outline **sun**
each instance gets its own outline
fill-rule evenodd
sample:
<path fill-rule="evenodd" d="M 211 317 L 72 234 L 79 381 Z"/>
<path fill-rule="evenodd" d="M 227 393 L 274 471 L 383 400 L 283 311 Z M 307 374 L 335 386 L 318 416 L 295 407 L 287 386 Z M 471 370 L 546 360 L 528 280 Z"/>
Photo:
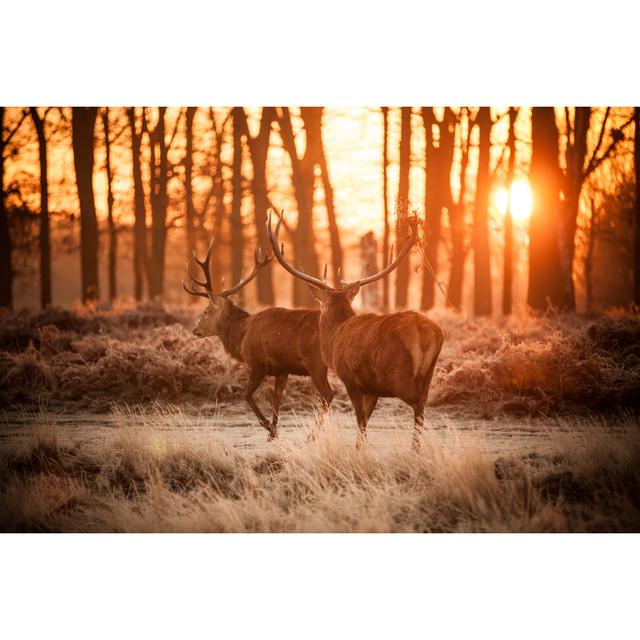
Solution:
<path fill-rule="evenodd" d="M 532 192 L 528 181 L 524 180 L 516 180 L 512 182 L 510 191 L 511 199 L 511 211 L 514 221 L 525 221 L 530 217 L 532 208 Z M 495 202 L 497 210 L 504 216 L 507 210 L 509 195 L 508 191 L 506 187 L 500 187 L 495 194 Z"/>

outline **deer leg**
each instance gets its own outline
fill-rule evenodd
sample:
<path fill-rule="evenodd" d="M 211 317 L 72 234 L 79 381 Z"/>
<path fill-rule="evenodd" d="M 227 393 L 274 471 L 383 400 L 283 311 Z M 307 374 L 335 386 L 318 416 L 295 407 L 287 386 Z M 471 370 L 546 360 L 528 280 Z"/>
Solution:
<path fill-rule="evenodd" d="M 361 449 L 366 442 L 366 429 L 368 416 L 367 416 L 365 408 L 365 395 L 358 391 L 347 388 L 348 394 L 352 402 L 356 415 L 358 427 L 358 434 L 356 444 L 356 448 Z"/>
<path fill-rule="evenodd" d="M 282 374 L 275 377 L 273 397 L 273 415 L 270 432 L 271 439 L 277 437 L 277 428 L 279 413 L 279 409 L 283 393 L 287 384 L 288 374 Z"/>
<path fill-rule="evenodd" d="M 372 395 L 364 395 L 364 407 L 367 423 L 376 406 L 378 401 L 378 396 Z"/>
<path fill-rule="evenodd" d="M 246 400 L 249 405 L 258 419 L 261 425 L 271 433 L 269 422 L 260 410 L 252 394 L 256 391 L 263 381 L 266 375 L 261 371 L 251 370 L 250 373 L 245 395 Z"/>
<path fill-rule="evenodd" d="M 421 402 L 414 406 L 414 428 L 412 442 L 412 447 L 416 454 L 420 452 L 424 419 L 424 403 Z"/>
<path fill-rule="evenodd" d="M 321 398 L 320 408 L 311 433 L 307 436 L 307 441 L 312 441 L 316 439 L 324 418 L 335 394 L 327 379 L 327 369 L 325 368 L 316 372 L 311 372 L 311 379 Z"/>

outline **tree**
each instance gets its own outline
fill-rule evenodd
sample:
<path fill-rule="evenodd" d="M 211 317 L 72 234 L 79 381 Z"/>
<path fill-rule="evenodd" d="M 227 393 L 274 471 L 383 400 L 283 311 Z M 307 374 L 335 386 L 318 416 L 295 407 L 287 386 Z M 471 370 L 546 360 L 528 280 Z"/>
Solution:
<path fill-rule="evenodd" d="M 467 170 L 469 162 L 470 138 L 475 123 L 469 109 L 465 107 L 460 110 L 457 125 L 461 155 L 459 175 L 460 183 L 459 193 L 457 202 L 453 202 L 453 196 L 449 195 L 449 217 L 452 241 L 451 262 L 447 296 L 449 305 L 460 310 L 462 306 L 462 294 L 464 274 L 464 265 L 469 247 L 465 243 L 465 207 L 467 188 Z M 466 118 L 466 127 L 463 127 L 463 122 Z"/>
<path fill-rule="evenodd" d="M 453 158 L 455 134 L 455 116 L 449 107 L 445 109 L 442 122 L 438 120 L 433 107 L 422 107 L 422 116 L 425 132 L 425 170 L 426 174 L 425 197 L 425 233 L 426 243 L 425 256 L 429 264 L 423 268 L 421 309 L 427 310 L 433 307 L 435 298 L 435 274 L 438 270 L 438 253 L 441 236 L 442 211 L 445 206 L 451 212 L 450 176 Z M 435 128 L 438 132 L 437 145 L 433 133 Z"/>
<path fill-rule="evenodd" d="M 398 247 L 402 245 L 409 233 L 409 181 L 411 154 L 411 107 L 401 107 L 400 165 L 399 169 L 398 206 L 396 229 L 396 242 Z M 409 260 L 407 259 L 400 264 L 396 271 L 396 307 L 407 307 L 409 280 Z"/>
<path fill-rule="evenodd" d="M 382 168 L 383 190 L 383 207 L 384 223 L 383 246 L 383 265 L 387 264 L 389 259 L 390 241 L 390 230 L 388 200 L 388 169 L 389 161 L 388 146 L 389 130 L 388 117 L 389 107 L 382 107 L 383 123 L 383 157 Z M 389 310 L 389 284 L 390 278 L 383 278 L 383 302 L 382 307 L 385 312 Z"/>
<path fill-rule="evenodd" d="M 535 195 L 530 219 L 528 305 L 534 310 L 545 311 L 549 303 L 557 307 L 563 307 L 564 297 L 558 238 L 558 223 L 561 205 L 560 198 L 560 186 L 561 176 L 558 161 L 559 146 L 558 131 L 553 107 L 532 107 L 532 152 L 530 172 L 530 180 L 532 191 Z"/>
<path fill-rule="evenodd" d="M 131 133 L 132 167 L 134 195 L 134 294 L 137 301 L 141 301 L 143 294 L 144 278 L 147 273 L 146 215 L 145 195 L 142 177 L 140 155 L 142 134 L 137 131 L 135 107 L 128 107 L 127 114 Z"/>
<path fill-rule="evenodd" d="M 148 267 L 149 296 L 153 300 L 162 296 L 164 285 L 164 275 L 166 236 L 166 225 L 168 197 L 167 193 L 168 175 L 168 162 L 167 155 L 168 149 L 165 138 L 166 125 L 165 120 L 167 107 L 158 107 L 158 122 L 152 130 L 145 124 L 149 134 L 150 154 L 150 195 L 152 219 L 151 224 L 151 253 Z"/>
<path fill-rule="evenodd" d="M 109 120 L 109 107 L 104 107 L 101 112 L 105 144 L 105 169 L 107 181 L 107 203 L 108 225 L 109 238 L 108 261 L 108 271 L 109 299 L 112 303 L 117 296 L 117 282 L 116 277 L 117 255 L 117 236 L 113 214 L 114 202 L 114 198 L 112 185 L 113 179 L 113 174 L 111 162 L 111 146 Z"/>
<path fill-rule="evenodd" d="M 485 315 L 491 315 L 492 308 L 489 231 L 488 224 L 488 211 L 490 184 L 490 165 L 491 131 L 493 124 L 489 107 L 480 107 L 476 120 L 479 130 L 479 152 L 473 233 L 474 263 L 474 314 L 478 316 Z"/>
<path fill-rule="evenodd" d="M 513 225 L 511 201 L 511 193 L 514 176 L 515 162 L 515 123 L 518 113 L 518 109 L 510 107 L 508 113 L 509 120 L 508 131 L 508 139 L 507 144 L 509 152 L 507 175 L 507 205 L 505 213 L 504 225 L 504 250 L 503 273 L 503 293 L 502 308 L 504 316 L 512 313 L 513 271 Z"/>
<path fill-rule="evenodd" d="M 243 268 L 243 256 L 244 246 L 241 211 L 242 199 L 242 136 L 244 112 L 242 107 L 234 107 L 232 111 L 233 126 L 232 193 L 231 226 L 231 249 L 232 253 L 231 268 L 231 277 L 233 284 L 241 280 Z M 239 293 L 240 299 L 244 297 L 242 288 Z"/>
<path fill-rule="evenodd" d="M 302 266 L 305 272 L 314 277 L 318 275 L 318 260 L 315 245 L 315 236 L 313 228 L 313 203 L 314 167 L 307 146 L 301 160 L 297 153 L 289 109 L 285 106 L 276 111 L 278 121 L 283 144 L 291 160 L 292 174 L 292 179 L 298 210 L 298 224 L 292 233 L 293 239 L 293 254 L 294 263 Z M 294 279 L 293 286 L 293 306 L 310 306 L 315 303 L 307 286 L 300 279 Z"/>
<path fill-rule="evenodd" d="M 50 108 L 45 109 L 44 114 L 40 115 L 37 107 L 30 107 L 29 112 L 36 131 L 38 141 L 40 180 L 40 236 L 39 240 L 40 248 L 40 293 L 41 307 L 44 308 L 51 304 L 52 299 L 51 288 L 51 254 L 50 231 L 47 150 L 47 143 L 45 131 L 46 118 Z"/>
<path fill-rule="evenodd" d="M 80 246 L 81 254 L 81 262 L 82 302 L 99 299 L 98 262 L 98 231 L 93 186 L 94 148 L 94 129 L 98 109 L 94 107 L 72 107 L 72 137 L 76 182 L 80 208 L 81 238 Z"/>
<path fill-rule="evenodd" d="M 193 185 L 192 181 L 193 167 L 193 127 L 194 119 L 197 109 L 196 107 L 187 107 L 186 112 L 185 138 L 186 148 L 184 160 L 185 184 L 185 199 L 186 213 L 185 220 L 187 252 L 187 260 L 190 260 L 195 250 L 195 231 L 194 227 L 195 211 L 193 196 Z"/>
<path fill-rule="evenodd" d="M 635 183 L 634 228 L 634 300 L 636 304 L 640 305 L 640 107 L 634 107 L 634 161 Z"/>
<path fill-rule="evenodd" d="M 267 161 L 272 124 L 276 117 L 275 108 L 271 107 L 263 107 L 259 132 L 254 138 L 250 134 L 244 110 L 240 107 L 241 125 L 249 147 L 253 168 L 252 187 L 256 233 L 258 243 L 266 253 L 270 253 L 270 245 L 266 231 L 267 215 L 269 204 L 266 175 Z M 258 303 L 266 305 L 274 305 L 274 296 L 271 263 L 258 272 L 257 279 L 257 285 Z"/>

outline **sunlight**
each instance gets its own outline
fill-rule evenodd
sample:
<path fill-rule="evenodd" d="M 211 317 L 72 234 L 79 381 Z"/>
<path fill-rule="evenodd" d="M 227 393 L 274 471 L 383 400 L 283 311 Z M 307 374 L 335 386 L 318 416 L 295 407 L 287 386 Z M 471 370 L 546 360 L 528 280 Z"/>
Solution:
<path fill-rule="evenodd" d="M 532 195 L 530 186 L 528 180 L 515 180 L 511 186 L 511 206 L 512 216 L 515 221 L 524 221 L 528 219 L 531 214 L 532 206 Z M 495 203 L 498 210 L 501 215 L 505 215 L 507 210 L 508 205 L 509 195 L 506 187 L 500 187 L 495 194 Z"/>

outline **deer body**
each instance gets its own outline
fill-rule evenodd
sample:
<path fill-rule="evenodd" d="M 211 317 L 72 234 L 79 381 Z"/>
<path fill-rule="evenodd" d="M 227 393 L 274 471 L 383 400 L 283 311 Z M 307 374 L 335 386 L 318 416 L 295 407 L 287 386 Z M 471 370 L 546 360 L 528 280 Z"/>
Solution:
<path fill-rule="evenodd" d="M 279 408 L 281 400 L 289 375 L 310 376 L 322 399 L 322 409 L 326 410 L 332 401 L 334 393 L 327 379 L 327 367 L 320 354 L 319 321 L 320 311 L 314 310 L 271 308 L 252 315 L 235 305 L 225 292 L 216 295 L 211 288 L 211 279 L 208 269 L 211 247 L 205 261 L 198 261 L 205 274 L 205 282 L 199 282 L 192 276 L 193 281 L 206 290 L 205 296 L 209 298 L 209 306 L 196 323 L 193 332 L 197 337 L 219 336 L 224 348 L 233 358 L 246 364 L 249 369 L 249 377 L 245 394 L 246 399 L 263 427 L 268 430 L 270 439 L 276 437 Z M 274 376 L 273 415 L 271 423 L 263 414 L 252 396 L 267 376 Z M 271 259 L 259 259 L 256 253 L 256 268 L 249 277 L 240 281 L 243 286 Z M 202 293 L 184 287 L 192 295 L 202 295 Z M 237 291 L 240 286 L 236 285 L 231 291 Z"/>
<path fill-rule="evenodd" d="M 407 240 L 395 260 L 390 258 L 389 263 L 380 273 L 349 283 L 342 281 L 334 288 L 327 285 L 326 276 L 321 280 L 296 269 L 284 259 L 284 247 L 278 245 L 278 235 L 282 217 L 273 233 L 269 218 L 268 231 L 274 253 L 280 264 L 294 276 L 308 283 L 312 293 L 321 305 L 319 328 L 322 357 L 344 384 L 355 410 L 359 431 L 357 446 L 364 444 L 368 419 L 375 408 L 379 397 L 398 397 L 414 409 L 413 448 L 419 451 L 426 404 L 435 367 L 444 339 L 441 328 L 418 312 L 406 311 L 381 315 L 371 314 L 356 315 L 351 305 L 361 286 L 377 281 L 396 268 L 417 240 L 416 232 Z"/>

